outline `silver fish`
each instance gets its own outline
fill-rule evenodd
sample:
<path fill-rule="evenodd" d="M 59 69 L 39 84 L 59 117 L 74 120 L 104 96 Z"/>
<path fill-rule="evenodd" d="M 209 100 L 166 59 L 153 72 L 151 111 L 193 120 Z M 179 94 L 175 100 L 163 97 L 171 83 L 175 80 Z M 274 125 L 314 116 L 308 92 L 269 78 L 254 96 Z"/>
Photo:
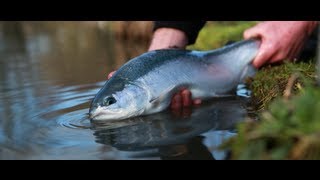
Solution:
<path fill-rule="evenodd" d="M 245 107 L 246 102 L 245 98 L 220 98 L 213 101 L 205 102 L 199 107 L 191 108 L 189 113 L 184 113 L 178 114 L 171 111 L 165 111 L 155 114 L 130 118 L 119 121 L 99 121 L 92 123 L 92 129 L 96 138 L 96 142 L 113 146 L 119 150 L 126 151 L 134 151 L 180 144 L 186 144 L 192 139 L 201 134 L 209 131 L 230 130 L 234 130 L 236 125 L 237 124 L 243 121 L 247 114 L 247 111 Z M 187 110 L 189 108 L 186 108 L 181 111 Z"/>
<path fill-rule="evenodd" d="M 150 51 L 130 60 L 115 72 L 115 73 L 105 84 L 92 101 L 89 112 L 91 120 L 118 120 L 141 115 L 151 114 L 165 110 L 169 105 L 173 95 L 182 88 L 188 88 L 192 94 L 192 98 L 200 98 L 204 100 L 214 97 L 219 97 L 229 95 L 234 92 L 238 84 L 251 73 L 253 67 L 251 63 L 258 51 L 261 41 L 252 39 L 238 42 L 215 50 L 207 51 L 195 51 L 172 49 Z"/>

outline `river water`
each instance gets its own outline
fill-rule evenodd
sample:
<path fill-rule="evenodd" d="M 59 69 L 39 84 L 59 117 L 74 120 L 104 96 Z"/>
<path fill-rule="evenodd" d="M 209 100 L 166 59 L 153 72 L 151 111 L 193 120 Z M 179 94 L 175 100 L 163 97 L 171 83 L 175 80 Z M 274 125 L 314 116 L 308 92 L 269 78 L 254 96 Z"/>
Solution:
<path fill-rule="evenodd" d="M 92 124 L 88 118 L 88 110 L 90 102 L 105 82 L 108 72 L 116 69 L 128 60 L 146 51 L 148 43 L 144 41 L 117 40 L 110 31 L 100 27 L 97 22 L 0 22 L 0 159 L 223 159 L 227 158 L 227 152 L 216 149 L 221 142 L 235 135 L 234 128 L 235 124 L 243 119 L 246 114 L 243 98 L 234 98 L 215 101 L 194 109 L 185 109 L 180 112 L 165 112 L 145 117 L 136 118 L 115 123 L 97 124 Z"/>

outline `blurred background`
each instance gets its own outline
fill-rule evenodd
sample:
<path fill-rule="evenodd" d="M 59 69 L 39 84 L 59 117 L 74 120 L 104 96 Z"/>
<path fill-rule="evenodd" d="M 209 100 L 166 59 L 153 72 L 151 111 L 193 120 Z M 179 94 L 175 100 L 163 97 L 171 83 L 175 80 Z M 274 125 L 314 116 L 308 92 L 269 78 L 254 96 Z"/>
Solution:
<path fill-rule="evenodd" d="M 118 67 L 131 58 L 146 51 L 151 35 L 151 30 L 152 22 L 96 22 L 92 21 L 86 22 L 0 22 L 0 51 L 2 55 L 11 53 L 15 51 L 18 53 L 23 52 L 24 55 L 29 56 L 32 63 L 37 63 L 41 68 L 45 68 L 49 77 L 62 82 L 74 84 L 78 81 L 84 82 L 89 82 L 102 80 L 109 71 Z M 89 76 L 84 72 L 88 70 L 101 72 L 99 73 L 94 73 Z M 2 59 L 1 73 L 5 71 L 6 67 L 4 64 L 4 56 Z M 95 65 L 100 64 L 100 66 Z"/>

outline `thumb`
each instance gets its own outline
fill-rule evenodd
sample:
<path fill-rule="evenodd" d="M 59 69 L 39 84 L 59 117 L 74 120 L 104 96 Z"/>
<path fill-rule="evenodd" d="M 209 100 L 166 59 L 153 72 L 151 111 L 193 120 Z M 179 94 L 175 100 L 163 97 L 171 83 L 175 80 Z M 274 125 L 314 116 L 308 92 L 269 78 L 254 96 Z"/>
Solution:
<path fill-rule="evenodd" d="M 255 27 L 252 28 L 248 29 L 244 31 L 243 35 L 244 39 L 256 38 L 261 36 L 260 33 L 259 34 Z"/>
<path fill-rule="evenodd" d="M 253 61 L 253 65 L 254 67 L 259 68 L 263 65 L 267 63 L 268 60 L 270 60 L 273 54 L 272 51 L 270 51 L 271 46 L 265 43 L 261 43 L 259 50 L 254 60 Z"/>

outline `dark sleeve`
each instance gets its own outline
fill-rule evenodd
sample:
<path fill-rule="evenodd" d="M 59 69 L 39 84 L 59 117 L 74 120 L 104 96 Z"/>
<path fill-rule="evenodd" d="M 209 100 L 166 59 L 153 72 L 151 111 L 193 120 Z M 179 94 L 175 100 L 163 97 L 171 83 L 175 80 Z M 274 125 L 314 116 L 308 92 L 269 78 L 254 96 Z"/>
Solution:
<path fill-rule="evenodd" d="M 165 27 L 169 28 L 173 28 L 178 29 L 186 33 L 186 34 L 188 38 L 188 45 L 190 44 L 194 44 L 198 35 L 199 32 L 204 25 L 205 25 L 206 21 L 155 21 L 154 24 L 154 31 L 159 28 Z"/>

